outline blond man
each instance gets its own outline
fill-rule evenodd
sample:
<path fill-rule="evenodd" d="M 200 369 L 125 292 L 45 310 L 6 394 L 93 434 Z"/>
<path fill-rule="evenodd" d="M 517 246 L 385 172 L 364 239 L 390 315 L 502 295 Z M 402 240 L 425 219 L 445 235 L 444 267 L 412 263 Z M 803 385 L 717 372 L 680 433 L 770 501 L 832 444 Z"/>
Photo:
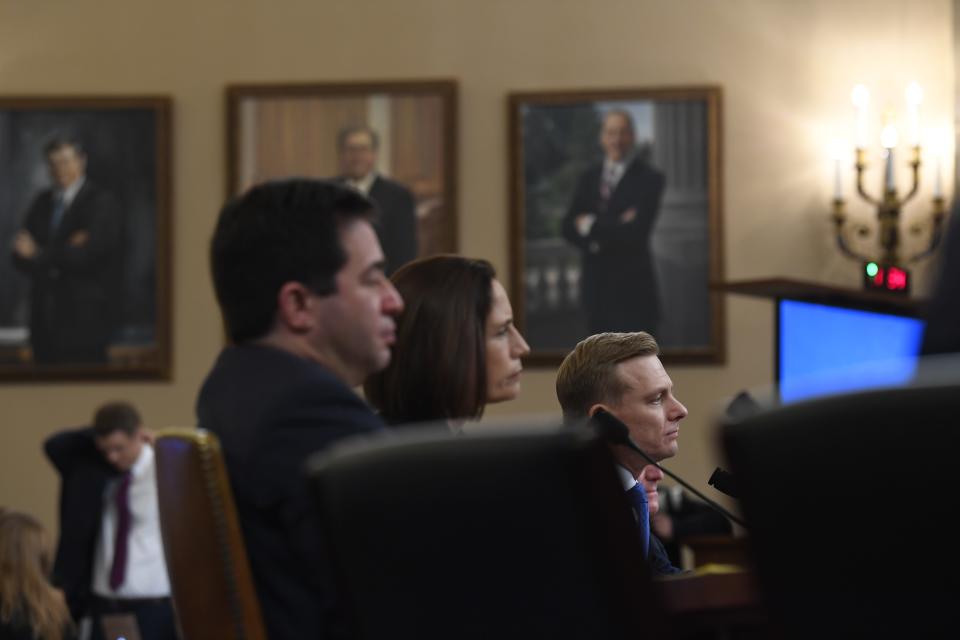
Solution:
<path fill-rule="evenodd" d="M 603 333 L 591 336 L 580 342 L 561 364 L 556 381 L 557 394 L 566 422 L 584 421 L 602 410 L 617 418 L 627 426 L 631 438 L 645 453 L 658 462 L 677 454 L 680 422 L 689 414 L 686 408 L 673 394 L 673 384 L 659 359 L 659 348 L 653 336 L 644 332 L 627 333 Z M 658 510 L 657 485 L 662 477 L 662 472 L 636 452 L 622 445 L 611 444 L 611 449 L 626 491 L 648 504 L 648 515 L 653 516 Z M 649 517 L 639 517 L 638 522 L 643 540 L 649 539 L 648 564 L 655 575 L 676 573 L 680 570 L 671 564 L 660 541 L 649 532 Z"/>

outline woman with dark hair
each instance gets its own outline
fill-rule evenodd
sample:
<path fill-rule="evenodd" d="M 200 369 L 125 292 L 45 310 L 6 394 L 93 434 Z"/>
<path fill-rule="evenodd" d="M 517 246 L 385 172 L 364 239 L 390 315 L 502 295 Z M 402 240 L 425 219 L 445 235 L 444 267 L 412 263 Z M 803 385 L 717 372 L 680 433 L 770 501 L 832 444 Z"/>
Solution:
<path fill-rule="evenodd" d="M 446 419 L 455 429 L 465 420 L 479 418 L 487 404 L 514 399 L 520 392 L 521 358 L 529 353 L 529 347 L 513 324 L 511 305 L 503 287 L 496 279 L 492 265 L 488 261 L 449 255 L 441 255 L 411 262 L 395 272 L 391 279 L 404 300 L 405 308 L 398 320 L 395 345 L 388 368 L 368 378 L 364 393 L 386 422 L 396 424 Z"/>
<path fill-rule="evenodd" d="M 37 520 L 26 514 L 0 509 L 0 640 L 62 640 L 73 637 L 73 626 L 63 593 L 51 585 L 48 579 L 52 565 L 49 541 L 43 528 Z"/>

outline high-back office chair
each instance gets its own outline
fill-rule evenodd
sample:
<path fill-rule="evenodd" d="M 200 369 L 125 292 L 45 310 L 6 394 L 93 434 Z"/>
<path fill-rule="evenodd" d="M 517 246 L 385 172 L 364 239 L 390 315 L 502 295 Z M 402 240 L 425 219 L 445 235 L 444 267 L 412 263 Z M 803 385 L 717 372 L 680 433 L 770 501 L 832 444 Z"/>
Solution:
<path fill-rule="evenodd" d="M 738 479 L 744 516 L 748 523 L 762 593 L 784 637 L 929 637 L 947 628 L 960 629 L 960 556 L 958 552 L 960 512 L 960 383 L 940 383 L 835 396 L 781 407 L 722 425 L 722 438 L 732 470 Z"/>
<path fill-rule="evenodd" d="M 451 436 L 446 426 L 440 431 L 407 431 L 347 444 L 312 459 L 308 468 L 316 491 L 322 526 L 344 600 L 359 638 L 469 639 L 474 638 L 629 638 L 662 637 L 660 610 L 639 551 L 637 531 L 610 456 L 604 444 L 571 430 Z"/>
<path fill-rule="evenodd" d="M 266 635 L 229 484 L 218 441 L 214 434 L 200 429 L 169 429 L 161 432 L 155 443 L 160 519 L 166 559 L 174 603 L 184 640 L 266 640 Z"/>

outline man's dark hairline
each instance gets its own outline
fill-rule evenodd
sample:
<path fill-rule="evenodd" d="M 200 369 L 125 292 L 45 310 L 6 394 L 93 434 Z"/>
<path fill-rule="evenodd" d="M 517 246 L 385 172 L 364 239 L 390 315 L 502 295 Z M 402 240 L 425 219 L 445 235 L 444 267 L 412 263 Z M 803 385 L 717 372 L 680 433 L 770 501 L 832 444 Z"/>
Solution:
<path fill-rule="evenodd" d="M 121 433 L 129 438 L 136 438 L 136 432 L 143 428 L 143 424 L 138 424 L 129 431 L 128 432 L 124 426 L 115 426 L 107 430 L 102 430 L 94 429 L 94 439 L 97 441 L 103 441 L 117 433 Z"/>
<path fill-rule="evenodd" d="M 335 210 L 334 214 L 338 246 L 344 257 L 344 261 L 332 275 L 331 280 L 332 288 L 328 291 L 323 290 L 312 283 L 295 280 L 290 280 L 281 284 L 281 288 L 290 282 L 295 282 L 303 286 L 318 297 L 326 297 L 336 295 L 339 291 L 336 280 L 337 276 L 346 269 L 350 259 L 346 248 L 343 243 L 343 234 L 348 227 L 361 222 L 365 222 L 373 227 L 372 219 L 376 214 L 375 206 L 345 210 Z M 386 265 L 385 256 L 376 262 L 366 267 L 360 274 L 361 279 L 373 269 L 384 270 Z"/>
<path fill-rule="evenodd" d="M 46 150 L 44 155 L 48 160 L 55 154 L 65 149 L 71 149 L 76 157 L 81 158 L 86 158 L 86 153 L 78 143 L 69 141 L 63 141 L 52 147 L 50 147 Z"/>
<path fill-rule="evenodd" d="M 376 230 L 373 226 L 373 222 L 378 213 L 375 204 L 374 206 L 366 207 L 349 211 L 336 211 L 335 215 L 337 222 L 337 242 L 341 251 L 344 253 L 345 260 L 343 265 L 335 272 L 338 273 L 344 269 L 349 262 L 349 256 L 343 242 L 343 236 L 347 229 L 352 226 L 361 222 L 365 222 L 369 225 L 376 236 Z M 386 267 L 386 256 L 381 256 L 377 263 L 369 265 L 360 273 L 365 273 L 379 265 L 381 269 Z"/>
<path fill-rule="evenodd" d="M 371 149 L 375 151 L 379 151 L 379 136 L 373 128 L 368 125 L 356 125 L 352 126 L 344 127 L 342 131 L 338 133 L 337 139 L 338 151 L 343 152 L 347 146 L 347 139 L 354 135 L 362 133 L 366 134 L 370 139 L 371 145 Z"/>

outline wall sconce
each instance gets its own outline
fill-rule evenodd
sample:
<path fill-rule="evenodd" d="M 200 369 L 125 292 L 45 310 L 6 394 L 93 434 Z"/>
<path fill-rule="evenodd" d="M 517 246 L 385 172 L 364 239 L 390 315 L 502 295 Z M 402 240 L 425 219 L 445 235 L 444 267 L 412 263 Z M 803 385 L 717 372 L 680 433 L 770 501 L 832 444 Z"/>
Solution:
<path fill-rule="evenodd" d="M 847 223 L 842 187 L 842 168 L 844 152 L 841 143 L 834 143 L 831 153 L 834 161 L 834 190 L 832 218 L 838 247 L 843 254 L 863 263 L 864 288 L 909 292 L 909 271 L 906 266 L 933 254 L 942 239 L 945 206 L 942 190 L 942 149 L 934 149 L 935 167 L 934 193 L 929 221 L 930 231 L 926 249 L 906 257 L 901 253 L 900 217 L 903 206 L 918 193 L 921 150 L 919 120 L 919 108 L 923 95 L 922 89 L 914 82 L 906 88 L 907 118 L 907 141 L 910 151 L 909 161 L 912 177 L 912 187 L 903 197 L 898 194 L 895 177 L 895 154 L 899 143 L 900 134 L 894 123 L 893 113 L 888 111 L 883 114 L 880 138 L 884 161 L 884 176 L 882 194 L 879 198 L 871 196 L 864 187 L 864 174 L 867 168 L 868 121 L 867 117 L 870 98 L 867 88 L 861 84 L 854 87 L 851 96 L 857 111 L 855 162 L 857 192 L 861 198 L 877 208 L 879 254 L 875 257 L 859 253 L 850 248 L 849 235 L 852 231 L 863 237 L 869 235 L 870 229 L 864 225 L 856 225 L 852 230 Z M 919 236 L 925 225 L 916 222 L 909 230 Z"/>

